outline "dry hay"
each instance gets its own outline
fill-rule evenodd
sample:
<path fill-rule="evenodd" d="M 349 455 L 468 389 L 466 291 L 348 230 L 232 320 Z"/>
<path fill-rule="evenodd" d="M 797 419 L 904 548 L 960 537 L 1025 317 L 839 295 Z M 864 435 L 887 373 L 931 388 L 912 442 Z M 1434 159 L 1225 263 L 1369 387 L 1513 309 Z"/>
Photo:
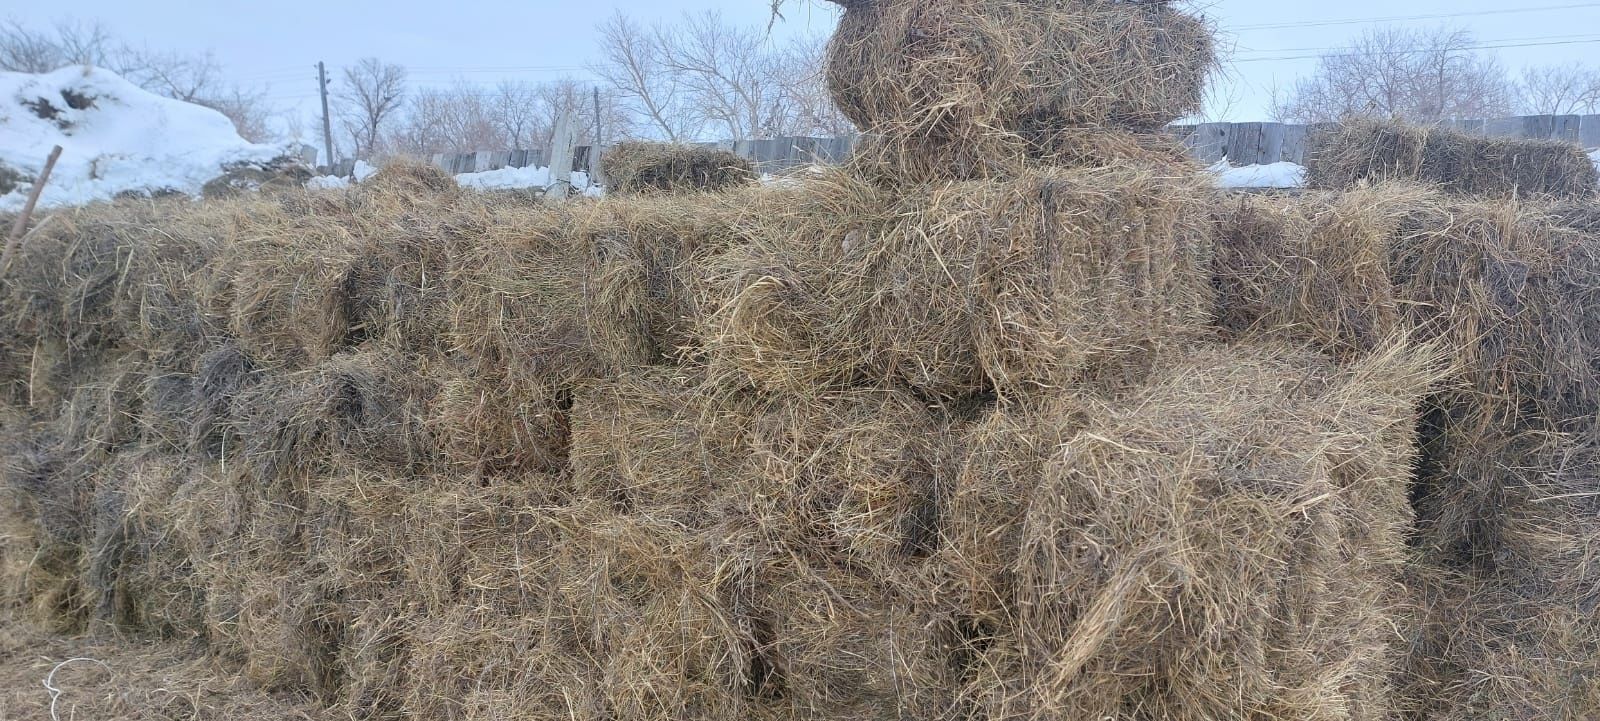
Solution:
<path fill-rule="evenodd" d="M 758 176 L 751 162 L 731 151 L 698 146 L 643 142 L 626 142 L 607 148 L 601 159 L 601 170 L 609 192 L 616 195 L 673 193 L 722 192 L 753 184 Z"/>
<path fill-rule="evenodd" d="M 1420 614 L 1411 636 L 1406 683 L 1401 696 L 1412 704 L 1414 717 L 1447 721 L 1475 721 L 1480 719 L 1577 721 L 1593 718 L 1600 708 L 1600 628 L 1593 599 L 1582 605 L 1552 604 L 1550 591 L 1514 578 L 1491 578 L 1425 563 L 1412 566 L 1407 580 L 1417 597 Z M 1591 535 L 1586 544 L 1592 549 L 1598 538 Z M 1596 581 L 1592 569 L 1588 581 Z"/>
<path fill-rule="evenodd" d="M 0 627 L 8 631 L 0 636 L 0 706 L 11 719 L 44 719 L 55 718 L 66 719 L 125 719 L 129 721 L 191 721 L 195 719 L 335 719 L 315 704 L 291 695 L 271 695 L 254 688 L 224 665 L 220 665 L 200 651 L 180 643 L 164 641 L 140 641 L 117 637 L 62 638 L 32 631 L 14 617 L 0 615 Z M 43 684 L 49 680 L 61 694 L 56 698 Z"/>
<path fill-rule="evenodd" d="M 961 697 L 992 715 L 1030 714 L 1066 718 L 1386 718 L 1397 578 L 1403 558 L 1415 402 L 1429 381 L 1429 369 L 1416 355 L 1395 351 L 1344 371 L 1311 354 L 1241 346 L 1208 350 L 1157 371 L 1155 384 L 1107 398 L 1061 390 L 1016 407 L 1001 407 L 969 437 L 950 513 L 952 566 L 973 571 L 951 598 L 989 597 L 990 614 L 965 621 L 976 637 L 986 638 Z M 966 555 L 985 541 L 1002 545 L 999 564 L 990 552 Z"/>
<path fill-rule="evenodd" d="M 407 358 L 374 351 L 340 354 L 306 370 L 269 376 L 234 399 L 243 446 L 235 460 L 249 466 L 259 483 L 271 484 L 288 477 L 313 477 L 326 474 L 336 463 L 348 467 L 362 467 L 399 475 L 424 471 L 436 463 L 437 450 L 425 423 L 430 414 L 427 404 L 436 392 L 426 368 Z"/>
<path fill-rule="evenodd" d="M 849 3 L 829 49 L 828 84 L 837 106 L 864 131 L 938 139 L 947 147 L 958 147 L 970 137 L 999 131 L 1025 137 L 1064 126 L 1124 126 L 1153 129 L 1201 108 L 1204 79 L 1215 61 L 1210 27 L 1202 20 L 1169 7 L 1166 2 L 1116 2 L 1104 0 L 1053 0 L 1036 4 L 1000 0 L 885 0 Z"/>
<path fill-rule="evenodd" d="M 1247 336 L 1285 337 L 1358 359 L 1386 332 L 1436 342 L 1448 361 L 1448 381 L 1427 396 L 1419 424 L 1421 461 L 1411 494 L 1417 518 L 1411 584 L 1423 611 L 1416 626 L 1404 700 L 1432 718 L 1581 718 L 1594 714 L 1596 691 L 1574 680 L 1592 666 L 1594 630 L 1572 620 L 1594 612 L 1600 580 L 1594 558 L 1600 513 L 1593 503 L 1595 408 L 1600 396 L 1600 250 L 1585 206 L 1528 202 L 1453 200 L 1429 190 L 1387 184 L 1346 194 L 1312 194 L 1293 200 L 1251 198 L 1226 217 L 1219 247 L 1218 274 L 1226 326 Z"/>
<path fill-rule="evenodd" d="M 1198 335 L 1210 309 L 1209 243 L 1201 209 L 1209 192 L 1193 175 L 1173 167 L 1035 171 L 1014 182 L 966 182 L 895 194 L 842 172 L 831 173 L 781 197 L 784 201 L 742 230 L 747 244 L 716 260 L 701 337 L 715 374 L 737 373 L 763 387 L 799 391 L 859 384 L 903 384 L 939 395 L 959 396 L 992 388 L 1007 390 L 1069 382 L 1088 373 L 1116 372 L 1119 367 Z"/>
<path fill-rule="evenodd" d="M 1179 143 L 1165 135 L 1092 127 L 1058 128 L 1025 136 L 1007 133 L 985 133 L 953 143 L 934 136 L 895 133 L 863 136 L 845 164 L 850 171 L 885 186 L 983 179 L 1014 179 L 1027 176 L 1030 170 L 1049 166 L 1082 168 L 1124 165 L 1147 166 L 1193 166 L 1193 156 Z M 1199 167 L 1191 167 L 1190 172 L 1200 173 Z"/>
<path fill-rule="evenodd" d="M 1306 180 L 1310 187 L 1333 189 L 1350 188 L 1361 182 L 1410 181 L 1436 183 L 1451 193 L 1484 196 L 1548 196 L 1589 199 L 1596 195 L 1600 174 L 1581 146 L 1568 142 L 1484 137 L 1447 129 L 1398 125 L 1369 121 L 1357 121 L 1334 127 L 1313 140 L 1306 164 Z"/>
<path fill-rule="evenodd" d="M 457 193 L 460 189 L 454 177 L 444 170 L 432 164 L 402 156 L 398 156 L 384 163 L 378 170 L 361 182 L 361 189 L 414 202 Z"/>
<path fill-rule="evenodd" d="M 940 413 L 907 392 L 883 390 L 842 391 L 808 396 L 729 398 L 695 377 L 664 370 L 588 383 L 575 395 L 572 446 L 573 490 L 579 497 L 606 500 L 619 512 L 645 514 L 698 527 L 728 521 L 751 528 L 769 542 L 786 544 L 884 575 L 933 552 L 937 544 L 939 492 L 935 471 L 944 459 L 945 437 Z"/>
<path fill-rule="evenodd" d="M 574 242 L 588 251 L 588 264 L 585 269 L 583 309 L 590 344 L 612 374 L 642 366 L 681 361 L 693 353 L 693 327 L 702 311 L 696 296 L 710 260 L 736 244 L 737 228 L 763 204 L 763 190 L 753 189 L 713 196 L 612 198 L 589 207 L 575 219 Z"/>

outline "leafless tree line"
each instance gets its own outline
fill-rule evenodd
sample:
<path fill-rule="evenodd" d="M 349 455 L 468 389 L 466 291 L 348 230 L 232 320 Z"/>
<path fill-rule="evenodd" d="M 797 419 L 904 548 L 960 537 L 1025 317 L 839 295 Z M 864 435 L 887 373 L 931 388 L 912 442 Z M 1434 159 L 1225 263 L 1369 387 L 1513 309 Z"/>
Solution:
<path fill-rule="evenodd" d="M 1492 53 L 1484 51 L 1470 32 L 1448 28 L 1423 29 L 1382 28 L 1365 31 L 1350 46 L 1321 56 L 1317 69 L 1274 97 L 1274 119 L 1287 122 L 1330 122 L 1356 116 L 1381 117 L 1426 123 L 1455 119 L 1503 117 L 1518 114 L 1582 114 L 1600 112 L 1600 69 L 1574 64 L 1529 67 L 1513 77 Z"/>
<path fill-rule="evenodd" d="M 260 143 L 272 136 L 271 119 L 274 112 L 264 99 L 264 93 L 227 82 L 217 61 L 209 54 L 188 55 L 136 46 L 119 40 L 100 23 L 64 21 L 42 28 L 29 27 L 15 20 L 0 22 L 0 71 L 41 73 L 72 65 L 90 65 L 107 68 L 148 90 L 172 98 L 213 108 L 228 116 L 243 137 Z"/>
<path fill-rule="evenodd" d="M 591 69 L 599 84 L 568 78 L 545 82 L 505 81 L 491 87 L 460 81 L 447 86 L 408 89 L 405 68 L 369 57 L 344 70 L 334 92 L 343 131 L 341 141 L 358 157 L 404 154 L 462 153 L 486 149 L 540 149 L 549 146 L 557 118 L 566 112 L 574 119 L 579 144 L 592 143 L 600 131 L 606 140 L 649 138 L 678 142 L 711 139 L 735 139 L 848 133 L 853 127 L 835 108 L 821 78 L 825 40 L 813 36 L 778 44 L 764 26 L 739 27 L 710 12 L 683 16 L 678 22 L 645 27 L 619 14 L 598 26 L 600 57 Z"/>
<path fill-rule="evenodd" d="M 642 26 L 619 13 L 598 26 L 600 58 L 595 68 L 639 132 L 672 141 L 709 138 L 752 138 L 849 132 L 853 126 L 835 109 L 822 78 L 825 39 L 819 36 L 802 37 L 779 45 L 764 26 L 741 27 L 728 22 L 714 11 L 696 15 L 686 14 L 677 23 Z"/>

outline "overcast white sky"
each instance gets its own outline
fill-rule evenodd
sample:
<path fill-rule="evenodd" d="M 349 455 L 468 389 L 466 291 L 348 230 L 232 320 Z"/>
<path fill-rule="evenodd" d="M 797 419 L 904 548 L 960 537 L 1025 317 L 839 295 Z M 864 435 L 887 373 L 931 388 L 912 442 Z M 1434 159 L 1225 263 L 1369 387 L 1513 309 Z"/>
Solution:
<path fill-rule="evenodd" d="M 276 0 L 269 3 L 232 0 L 55 0 L 35 3 L 7 2 L 0 15 L 36 24 L 63 17 L 101 21 L 124 38 L 156 48 L 214 52 L 233 80 L 265 90 L 275 103 L 312 110 L 315 100 L 314 62 L 324 59 L 332 68 L 371 54 L 409 67 L 414 84 L 446 84 L 459 78 L 491 85 L 506 76 L 534 80 L 587 75 L 585 66 L 595 54 L 593 25 L 617 10 L 646 22 L 714 8 L 741 22 L 767 23 L 768 0 L 518 0 L 504 2 L 413 0 Z M 1345 0 L 1341 2 L 1305 2 L 1301 0 L 1202 0 L 1202 7 L 1221 29 L 1223 43 L 1234 50 L 1231 62 L 1213 90 L 1213 119 L 1267 120 L 1271 89 L 1314 67 L 1316 53 L 1336 48 L 1373 23 L 1424 27 L 1449 24 L 1472 31 L 1483 45 L 1493 45 L 1507 67 L 1574 61 L 1600 63 L 1600 2 L 1564 2 L 1560 0 Z M 835 20 L 834 6 L 817 0 L 790 0 L 774 31 L 779 41 L 795 33 L 830 33 Z"/>

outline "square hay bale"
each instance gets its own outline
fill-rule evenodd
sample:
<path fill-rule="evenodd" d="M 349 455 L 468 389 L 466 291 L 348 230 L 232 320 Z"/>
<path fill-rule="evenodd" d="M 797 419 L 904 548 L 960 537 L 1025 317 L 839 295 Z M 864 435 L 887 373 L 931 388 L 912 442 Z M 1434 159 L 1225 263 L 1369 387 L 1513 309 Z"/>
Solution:
<path fill-rule="evenodd" d="M 721 192 L 752 184 L 757 180 L 756 170 L 750 161 L 730 151 L 700 146 L 645 142 L 624 142 L 606 149 L 601 159 L 601 168 L 609 193 L 620 195 L 674 193 Z"/>
<path fill-rule="evenodd" d="M 572 474 L 573 490 L 580 497 L 608 502 L 620 512 L 674 520 L 696 528 L 729 523 L 754 530 L 769 542 L 791 545 L 886 576 L 932 553 L 938 542 L 939 483 L 937 475 L 947 448 L 945 425 L 937 410 L 907 392 L 884 390 L 841 391 L 810 396 L 778 394 L 768 397 L 725 394 L 699 380 L 665 370 L 588 384 L 579 391 L 574 402 Z"/>
<path fill-rule="evenodd" d="M 946 527 L 956 529 L 952 565 L 982 582 L 948 597 L 959 614 L 965 597 L 979 597 L 973 610 L 990 610 L 965 622 L 976 637 L 986 637 L 960 697 L 981 708 L 1023 710 L 1038 718 L 1386 718 L 1389 714 L 1387 680 L 1395 656 L 1392 639 L 1410 510 L 1407 501 L 1417 399 L 1431 380 L 1426 358 L 1396 350 L 1344 370 L 1313 354 L 1261 346 L 1204 349 L 1158 370 L 1150 384 L 1103 395 L 1062 390 L 1017 408 L 1002 406 L 969 437 Z M 987 524 L 1009 567 L 980 556 L 963 565 L 975 531 Z M 1010 493 L 1026 500 L 1014 505 L 1001 502 Z"/>
<path fill-rule="evenodd" d="M 421 619 L 412 635 L 415 651 L 403 688 L 402 707 L 404 718 L 453 719 L 459 721 L 486 721 L 511 718 L 533 721 L 563 721 L 604 718 L 596 674 L 591 661 L 551 640 L 541 618 L 492 613 L 465 605 Z"/>
<path fill-rule="evenodd" d="M 243 443 L 241 460 L 262 483 L 276 483 L 282 479 L 314 477 L 328 473 L 335 463 L 403 475 L 423 472 L 436 466 L 439 452 L 426 423 L 431 414 L 427 404 L 436 394 L 424 361 L 369 351 L 340 354 L 306 370 L 267 376 L 261 383 L 241 392 L 233 401 Z"/>
<path fill-rule="evenodd" d="M 696 299 L 709 260 L 728 250 L 737 240 L 737 228 L 752 218 L 759 189 L 710 195 L 612 197 L 588 206 L 578 214 L 572 232 L 579 247 L 587 250 L 588 262 L 584 270 L 584 318 L 591 345 L 612 374 L 623 372 L 642 366 L 684 362 L 695 354 L 692 331 L 701 308 Z"/>
<path fill-rule="evenodd" d="M 1211 303 L 1210 246 L 1204 210 L 1210 191 L 1196 176 L 1172 166 L 1083 169 L 1043 169 L 1011 182 L 977 181 L 891 192 L 843 172 L 832 172 L 794 191 L 780 191 L 787 206 L 751 224 L 744 245 L 715 260 L 700 334 L 714 375 L 740 377 L 761 387 L 801 392 L 858 385 L 906 385 L 943 397 L 1062 384 L 1097 373 L 1117 373 L 1157 352 L 1204 334 Z"/>
<path fill-rule="evenodd" d="M 1363 182 L 1410 181 L 1438 184 L 1450 193 L 1477 196 L 1543 196 L 1592 199 L 1600 186 L 1600 174 L 1581 146 L 1563 141 L 1513 139 L 1480 136 L 1443 128 L 1410 126 L 1370 121 L 1355 121 L 1324 131 L 1312 140 L 1306 163 L 1307 185 L 1318 188 L 1346 189 Z"/>
<path fill-rule="evenodd" d="M 497 476 L 559 471 L 568 461 L 571 390 L 551 379 L 505 371 L 444 370 L 439 373 L 439 391 L 427 424 L 439 445 L 444 461 L 463 472 L 485 476 Z"/>
<path fill-rule="evenodd" d="M 191 452 L 204 458 L 219 459 L 227 457 L 230 447 L 236 451 L 244 446 L 237 427 L 245 418 L 246 407 L 237 404 L 240 394 L 262 379 L 255 363 L 235 342 L 224 342 L 207 351 L 196 360 L 193 376 L 189 383 L 191 396 L 188 407 L 193 412 L 189 417 L 187 447 Z"/>
<path fill-rule="evenodd" d="M 1507 552 L 1501 535 L 1509 510 L 1540 496 L 1535 486 L 1517 481 L 1521 472 L 1552 473 L 1549 452 L 1597 435 L 1594 409 L 1600 400 L 1600 239 L 1555 206 L 1534 202 L 1456 199 L 1411 186 L 1384 186 L 1342 194 L 1247 200 L 1226 218 L 1219 240 L 1217 271 L 1222 307 L 1218 315 L 1229 331 L 1308 342 L 1345 358 L 1358 357 L 1398 334 L 1439 346 L 1449 364 L 1448 382 L 1429 396 L 1422 426 L 1424 459 L 1416 493 L 1423 531 L 1438 553 L 1472 556 L 1487 564 Z"/>
<path fill-rule="evenodd" d="M 446 347 L 462 357 L 470 367 L 534 378 L 545 377 L 569 381 L 595 374 L 600 365 L 586 335 L 583 310 L 584 283 L 589 251 L 578 243 L 570 230 L 578 225 L 579 212 L 574 204 L 523 207 L 509 204 L 487 205 L 471 225 L 461 224 L 456 231 L 474 240 L 465 244 L 447 271 L 449 323 L 446 332 Z"/>
<path fill-rule="evenodd" d="M 1095 127 L 1055 127 L 1025 134 L 991 131 L 955 139 L 898 131 L 862 136 L 845 164 L 849 171 L 887 187 L 982 179 L 1005 180 L 1024 177 L 1032 170 L 1050 167 L 1092 168 L 1125 165 L 1188 167 L 1192 173 L 1200 173 L 1186 147 L 1168 135 Z"/>
<path fill-rule="evenodd" d="M 1484 577 L 1425 563 L 1414 565 L 1408 574 L 1408 584 L 1416 595 L 1419 622 L 1410 630 L 1411 644 L 1402 695 L 1412 717 L 1453 721 L 1475 721 L 1480 719 L 1577 721 L 1594 717 L 1600 707 L 1600 626 L 1593 603 L 1577 606 L 1552 602 L 1548 592 L 1515 579 Z M 1600 537 L 1590 536 L 1589 545 L 1600 543 Z"/>
<path fill-rule="evenodd" d="M 336 291 L 354 260 L 358 242 L 349 228 L 330 217 L 309 215 L 291 216 L 265 207 L 237 241 L 228 245 L 214 264 L 215 286 L 208 295 L 225 315 L 228 331 L 249 355 L 272 367 L 301 368 L 348 347 L 349 326 L 348 308 Z"/>
<path fill-rule="evenodd" d="M 1102 0 L 1056 0 L 1024 4 L 994 0 L 880 0 L 868 2 L 837 0 L 846 9 L 828 50 L 827 84 L 838 107 L 861 128 L 874 133 L 891 127 L 911 135 L 939 136 L 959 140 L 990 129 L 1019 132 L 1062 126 L 1128 126 L 1154 129 L 1201 108 L 1204 81 L 1215 61 L 1211 30 L 1205 21 L 1159 2 L 1109 2 Z"/>

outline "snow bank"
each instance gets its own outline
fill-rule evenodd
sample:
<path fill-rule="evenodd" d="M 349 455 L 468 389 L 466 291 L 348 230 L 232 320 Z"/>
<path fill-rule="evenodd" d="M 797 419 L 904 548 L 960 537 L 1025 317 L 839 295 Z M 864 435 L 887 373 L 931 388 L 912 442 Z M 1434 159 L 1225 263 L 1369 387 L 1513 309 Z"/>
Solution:
<path fill-rule="evenodd" d="M 1224 188 L 1293 188 L 1304 187 L 1305 167 L 1291 162 L 1281 162 L 1265 165 L 1234 167 L 1222 160 L 1207 169 L 1214 177 L 1218 186 Z"/>
<path fill-rule="evenodd" d="M 1589 156 L 1599 170 L 1600 168 L 1600 149 L 1596 149 L 1589 153 Z"/>
<path fill-rule="evenodd" d="M 0 211 L 19 209 L 54 144 L 65 149 L 41 195 L 40 205 L 69 205 L 109 199 L 122 192 L 171 190 L 197 196 L 203 185 L 236 167 L 265 165 L 289 152 L 286 147 L 250 143 L 240 138 L 230 120 L 215 110 L 155 95 L 105 69 L 71 67 L 44 74 L 0 73 L 0 164 L 24 176 L 24 184 L 0 196 Z"/>

